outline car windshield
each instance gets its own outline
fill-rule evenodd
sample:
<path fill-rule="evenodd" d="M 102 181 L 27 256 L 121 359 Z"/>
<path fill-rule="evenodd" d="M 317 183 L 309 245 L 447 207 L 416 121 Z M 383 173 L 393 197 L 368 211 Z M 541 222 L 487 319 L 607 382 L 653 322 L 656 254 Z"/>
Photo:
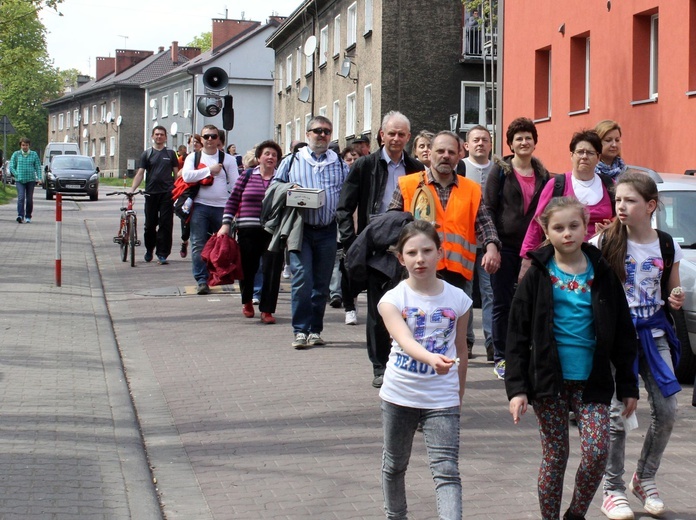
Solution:
<path fill-rule="evenodd" d="M 86 170 L 94 170 L 93 164 L 90 158 L 88 157 L 66 156 L 55 156 L 52 161 L 52 169 L 63 169 Z"/>
<path fill-rule="evenodd" d="M 656 217 L 657 228 L 668 232 L 682 248 L 696 249 L 696 212 L 693 211 L 696 206 L 696 191 L 688 191 L 661 191 L 660 196 L 661 206 L 658 210 Z"/>

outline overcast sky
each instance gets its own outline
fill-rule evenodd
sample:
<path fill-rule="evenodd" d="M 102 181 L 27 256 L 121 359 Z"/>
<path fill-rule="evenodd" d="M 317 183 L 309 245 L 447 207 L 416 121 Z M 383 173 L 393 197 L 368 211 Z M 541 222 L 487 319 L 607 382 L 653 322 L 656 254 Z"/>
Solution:
<path fill-rule="evenodd" d="M 272 14 L 288 16 L 301 4 L 303 0 L 255 0 L 237 1 L 211 0 L 202 2 L 189 0 L 66 0 L 58 7 L 63 17 L 48 9 L 42 11 L 41 17 L 48 31 L 47 38 L 48 52 L 56 67 L 63 69 L 75 68 L 94 77 L 96 57 L 114 56 L 116 49 L 129 49 L 157 51 L 160 46 L 169 48 L 172 41 L 178 41 L 180 45 L 186 45 L 196 36 L 204 32 L 211 31 L 213 18 L 224 18 L 226 8 L 228 18 L 253 20 L 263 22 Z"/>

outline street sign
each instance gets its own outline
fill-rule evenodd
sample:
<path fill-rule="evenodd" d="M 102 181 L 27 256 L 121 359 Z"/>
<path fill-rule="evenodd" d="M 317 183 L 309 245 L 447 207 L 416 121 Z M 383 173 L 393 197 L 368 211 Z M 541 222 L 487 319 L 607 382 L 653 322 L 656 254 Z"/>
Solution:
<path fill-rule="evenodd" d="M 450 122 L 450 129 L 452 132 L 456 132 L 457 130 L 458 114 L 454 113 L 456 114 L 452 114 L 449 116 Z"/>
<path fill-rule="evenodd" d="M 3 115 L 0 119 L 0 129 L 3 133 L 4 134 L 15 134 L 16 132 L 9 119 L 6 115 Z"/>

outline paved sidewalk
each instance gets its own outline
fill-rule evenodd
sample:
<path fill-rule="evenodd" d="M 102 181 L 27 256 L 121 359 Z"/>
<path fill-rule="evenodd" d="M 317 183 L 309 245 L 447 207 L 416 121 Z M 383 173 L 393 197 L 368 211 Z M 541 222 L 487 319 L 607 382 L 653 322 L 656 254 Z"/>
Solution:
<path fill-rule="evenodd" d="M 33 224 L 16 225 L 13 207 L 0 207 L 0 234 L 5 259 L 0 293 L 4 302 L 1 376 L 4 418 L 0 431 L 6 441 L 1 475 L 0 518 L 158 518 L 153 497 L 157 492 L 166 519 L 383 519 L 380 483 L 381 429 L 377 391 L 370 386 L 371 370 L 364 348 L 364 302 L 359 303 L 359 327 L 343 325 L 343 311 L 328 308 L 324 335 L 328 345 L 304 351 L 292 350 L 288 294 L 281 294 L 276 325 L 266 326 L 242 316 L 239 295 L 178 296 L 192 283 L 190 259 L 179 259 L 176 235 L 169 266 L 143 263 L 144 247 L 138 248 L 137 267 L 121 262 L 112 240 L 118 218 L 118 201 L 104 197 L 97 203 L 67 201 L 64 219 L 63 288 L 53 287 L 53 205 L 39 200 Z M 535 487 L 541 448 L 532 411 L 515 428 L 509 416 L 502 383 L 495 379 L 478 342 L 470 369 L 462 420 L 461 465 L 466 519 L 539 518 Z M 665 519 L 696 520 L 696 409 L 690 406 L 691 387 L 680 394 L 680 416 L 657 480 L 671 511 Z M 421 437 L 417 437 L 407 478 L 410 519 L 436 519 L 434 490 Z M 641 427 L 628 441 L 627 470 L 634 469 L 647 419 L 647 400 L 642 397 L 639 416 Z M 156 485 L 151 485 L 121 368 L 122 359 Z M 577 460 L 577 438 L 574 434 L 564 504 L 568 502 Z M 603 518 L 597 497 L 587 517 L 592 520 Z M 16 320 L 32 316 L 31 327 Z M 72 510 L 82 502 L 93 509 Z M 47 509 L 34 514 L 36 503 Z"/>

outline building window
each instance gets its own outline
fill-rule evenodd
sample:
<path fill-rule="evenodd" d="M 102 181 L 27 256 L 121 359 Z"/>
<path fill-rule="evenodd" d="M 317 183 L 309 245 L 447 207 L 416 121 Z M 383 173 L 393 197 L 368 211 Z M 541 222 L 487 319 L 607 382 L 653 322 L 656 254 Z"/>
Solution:
<path fill-rule="evenodd" d="M 114 100 L 112 100 L 110 104 L 110 111 L 112 115 L 112 119 L 116 117 L 116 101 Z"/>
<path fill-rule="evenodd" d="M 633 103 L 657 100 L 658 94 L 658 16 L 658 9 L 653 9 L 633 16 L 632 88 Z"/>
<path fill-rule="evenodd" d="M 285 130 L 286 130 L 285 134 L 286 153 L 292 152 L 291 148 L 292 136 L 292 122 L 288 122 L 287 121 Z"/>
<path fill-rule="evenodd" d="M 95 158 L 96 156 L 96 141 L 94 138 L 91 142 L 91 157 Z"/>
<path fill-rule="evenodd" d="M 583 113 L 589 110 L 590 86 L 590 40 L 588 32 L 584 34 L 571 38 L 570 49 L 570 75 L 573 79 L 570 83 L 570 104 L 569 109 L 571 114 L 576 113 Z"/>
<path fill-rule="evenodd" d="M 176 116 L 179 112 L 179 92 L 174 92 L 172 95 L 172 114 Z"/>
<path fill-rule="evenodd" d="M 69 111 L 67 111 L 65 115 L 66 120 L 65 125 L 66 130 L 69 130 L 71 125 L 71 112 Z"/>
<path fill-rule="evenodd" d="M 58 129 L 59 131 L 63 131 L 64 129 L 64 121 L 65 121 L 63 112 L 58 116 Z"/>
<path fill-rule="evenodd" d="M 300 118 L 296 118 L 295 121 L 295 139 L 297 140 L 301 140 L 302 132 L 301 122 Z"/>
<path fill-rule="evenodd" d="M 309 74 L 313 73 L 314 67 L 314 53 L 311 54 L 305 57 L 306 63 L 305 67 L 306 69 L 306 75 L 311 75 Z"/>
<path fill-rule="evenodd" d="M 51 118 L 51 131 L 54 132 L 56 131 L 57 125 L 57 118 L 54 114 Z"/>
<path fill-rule="evenodd" d="M 325 64 L 326 64 L 328 56 L 328 26 L 324 26 L 320 31 L 319 52 L 319 63 L 320 67 Z"/>
<path fill-rule="evenodd" d="M 278 92 L 282 92 L 284 85 L 283 63 L 281 62 L 279 63 L 278 76 Z"/>
<path fill-rule="evenodd" d="M 651 99 L 657 99 L 658 95 L 658 86 L 659 42 L 659 19 L 658 14 L 651 15 L 650 50 L 650 77 L 649 81 L 650 89 L 649 93 Z"/>
<path fill-rule="evenodd" d="M 337 15 L 334 20 L 333 56 L 336 58 L 340 55 L 341 47 L 341 16 Z"/>
<path fill-rule="evenodd" d="M 340 131 L 340 104 L 339 100 L 335 100 L 333 104 L 333 120 L 332 118 L 333 134 L 334 136 L 338 136 Z"/>
<path fill-rule="evenodd" d="M 327 107 L 326 105 L 319 108 L 318 116 L 319 115 L 325 117 L 326 117 L 327 113 Z"/>
<path fill-rule="evenodd" d="M 188 110 L 189 114 L 192 109 L 192 90 L 190 89 L 185 89 L 184 92 L 184 111 Z"/>
<path fill-rule="evenodd" d="M 373 26 L 373 0 L 365 0 L 365 20 L 364 18 L 365 24 L 364 34 L 366 36 L 372 32 Z"/>
<path fill-rule="evenodd" d="M 356 94 L 357 93 L 353 92 L 346 96 L 346 136 L 355 136 L 356 111 Z"/>
<path fill-rule="evenodd" d="M 158 115 L 158 104 L 155 98 L 151 99 L 155 101 L 151 106 L 151 119 L 156 122 Z"/>
<path fill-rule="evenodd" d="M 484 82 L 462 82 L 461 87 L 461 110 L 462 118 L 459 125 L 459 130 L 468 130 L 476 125 L 490 126 L 492 123 L 492 98 L 494 94 L 487 92 Z"/>
<path fill-rule="evenodd" d="M 163 96 L 162 99 L 162 117 L 168 117 L 169 113 L 169 97 L 167 96 Z"/>
<path fill-rule="evenodd" d="M 689 6 L 689 26 L 688 63 L 689 70 L 688 83 L 688 94 L 692 95 L 696 94 L 696 0 L 691 0 Z"/>
<path fill-rule="evenodd" d="M 535 51 L 535 70 L 534 93 L 534 120 L 543 120 L 551 117 L 552 86 L 551 79 L 551 47 L 546 48 Z"/>
<path fill-rule="evenodd" d="M 107 112 L 106 107 L 107 109 L 106 103 L 104 103 L 100 105 L 100 122 L 106 122 L 106 118 Z"/>
<path fill-rule="evenodd" d="M 293 58 L 291 53 L 290 55 L 288 55 L 286 59 L 287 81 L 285 87 L 290 88 L 292 84 L 293 64 Z"/>
<path fill-rule="evenodd" d="M 347 12 L 347 36 L 346 47 L 349 48 L 356 44 L 357 38 L 357 3 L 354 3 L 349 6 Z"/>
<path fill-rule="evenodd" d="M 91 118 L 92 124 L 96 124 L 97 120 L 97 105 L 93 105 L 92 107 L 91 114 Z"/>
<path fill-rule="evenodd" d="M 111 157 L 115 157 L 116 140 L 115 136 L 110 136 L 109 147 L 109 154 Z"/>
<path fill-rule="evenodd" d="M 100 138 L 99 142 L 100 144 L 100 157 L 105 157 L 106 155 L 106 142 L 105 138 Z"/>
<path fill-rule="evenodd" d="M 298 84 L 300 82 L 301 74 L 302 62 L 302 58 L 303 54 L 302 49 L 298 49 L 296 55 L 296 75 L 295 80 Z"/>
<path fill-rule="evenodd" d="M 364 90 L 363 107 L 363 131 L 367 132 L 371 131 L 372 107 L 372 89 L 371 84 L 365 86 Z"/>
<path fill-rule="evenodd" d="M 89 124 L 89 108 L 87 107 L 83 109 L 83 124 Z"/>
<path fill-rule="evenodd" d="M 88 140 L 84 140 L 82 144 L 82 151 L 83 155 L 89 155 L 89 142 Z"/>
<path fill-rule="evenodd" d="M 73 125 L 74 127 L 78 127 L 79 123 L 79 109 L 78 111 L 77 109 L 73 111 Z"/>

